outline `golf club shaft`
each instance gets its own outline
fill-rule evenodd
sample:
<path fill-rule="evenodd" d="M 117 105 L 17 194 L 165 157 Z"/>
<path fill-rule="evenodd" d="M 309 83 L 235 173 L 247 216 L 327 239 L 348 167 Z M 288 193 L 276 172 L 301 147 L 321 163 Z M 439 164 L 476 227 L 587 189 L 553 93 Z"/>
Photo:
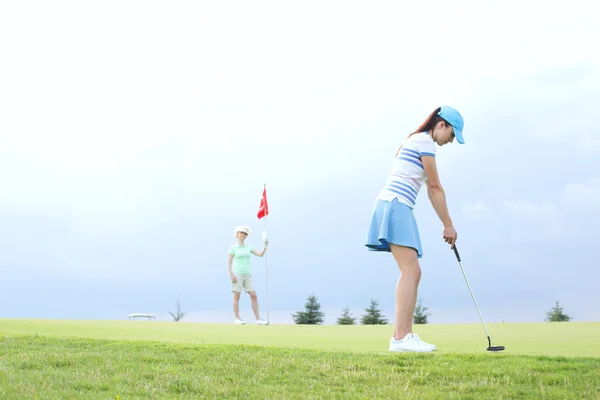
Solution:
<path fill-rule="evenodd" d="M 483 326 L 483 327 L 489 342 L 489 335 L 487 330 L 483 319 L 476 301 L 473 292 L 471 288 L 467 277 L 464 269 L 462 265 L 461 259 L 457 249 L 456 245 L 454 245 L 453 249 L 460 267 L 463 275 L 467 284 L 469 290 L 473 301 L 476 307 L 478 314 Z"/>

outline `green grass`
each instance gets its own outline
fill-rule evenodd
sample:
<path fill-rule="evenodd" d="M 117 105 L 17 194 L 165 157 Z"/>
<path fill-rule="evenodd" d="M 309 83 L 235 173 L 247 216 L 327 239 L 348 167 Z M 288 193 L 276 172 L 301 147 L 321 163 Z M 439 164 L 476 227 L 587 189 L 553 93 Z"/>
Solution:
<path fill-rule="evenodd" d="M 391 326 L 366 326 L 362 325 L 348 326 L 324 325 L 316 326 L 280 325 L 262 326 L 248 325 L 184 323 L 143 321 L 103 321 L 0 319 L 0 334 L 35 334 L 68 337 L 80 337 L 125 340 L 153 340 L 184 343 L 213 344 L 239 344 L 262 345 L 343 351 L 378 353 L 386 353 L 388 341 L 394 331 Z M 586 323 L 580 322 L 542 323 L 510 323 L 486 324 L 494 345 L 505 345 L 505 354 L 563 356 L 600 357 L 600 322 Z M 481 324 L 428 324 L 415 326 L 415 330 L 425 341 L 436 344 L 440 353 L 463 353 L 486 354 L 487 340 Z"/>
<path fill-rule="evenodd" d="M 492 324 L 488 327 L 494 343 L 506 345 L 507 351 L 496 353 L 485 352 L 487 344 L 481 325 L 427 325 L 417 327 L 417 332 L 441 350 L 432 354 L 387 354 L 387 341 L 391 332 L 391 326 L 253 326 L 135 321 L 0 320 L 0 399 L 116 399 L 158 398 L 162 399 L 203 398 L 312 399 L 370 398 L 551 399 L 600 399 L 600 323 L 510 324 Z"/>
<path fill-rule="evenodd" d="M 96 399 L 123 398 L 262 398 L 277 399 L 350 398 L 459 398 L 463 399 L 528 398 L 593 399 L 599 395 L 598 359 L 589 358 L 556 358 L 525 356 L 499 356 L 444 354 L 404 354 L 380 355 L 363 353 L 335 352 L 289 348 L 285 349 L 239 345 L 201 345 L 136 341 L 132 342 L 95 339 L 65 339 L 37 336 L 4 337 L 0 342 L 0 399 L 40 398 L 75 398 Z"/>

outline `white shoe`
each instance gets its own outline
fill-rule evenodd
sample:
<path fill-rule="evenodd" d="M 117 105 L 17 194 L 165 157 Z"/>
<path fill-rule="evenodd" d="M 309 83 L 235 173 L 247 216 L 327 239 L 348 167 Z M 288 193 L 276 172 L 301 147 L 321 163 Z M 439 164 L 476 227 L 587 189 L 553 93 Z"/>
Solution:
<path fill-rule="evenodd" d="M 428 343 L 419 338 L 420 337 L 416 334 L 412 334 L 413 338 L 417 340 L 422 346 L 428 347 L 432 350 L 430 351 L 436 351 L 437 349 L 435 345 L 433 344 Z"/>
<path fill-rule="evenodd" d="M 268 325 L 269 323 L 269 322 L 264 320 L 260 318 L 257 321 L 256 319 L 256 324 L 259 325 Z"/>
<path fill-rule="evenodd" d="M 239 318 L 237 318 L 234 323 L 237 324 L 242 325 L 247 323 Z"/>
<path fill-rule="evenodd" d="M 400 340 L 396 340 L 392 337 L 390 340 L 389 352 L 430 352 L 435 350 L 435 346 L 421 341 L 418 336 L 408 333 L 404 338 Z"/>

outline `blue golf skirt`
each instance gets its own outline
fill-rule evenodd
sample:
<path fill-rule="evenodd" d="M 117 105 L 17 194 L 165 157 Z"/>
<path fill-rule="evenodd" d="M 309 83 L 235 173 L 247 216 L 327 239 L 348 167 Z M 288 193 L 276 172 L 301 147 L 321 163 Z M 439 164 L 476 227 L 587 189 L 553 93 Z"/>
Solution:
<path fill-rule="evenodd" d="M 374 208 L 368 232 L 366 247 L 370 250 L 375 251 L 384 251 L 391 252 L 389 244 L 393 244 L 413 248 L 417 251 L 418 258 L 422 258 L 422 250 L 418 228 L 413 211 L 409 206 L 394 199 L 391 202 L 383 200 L 377 199 Z"/>

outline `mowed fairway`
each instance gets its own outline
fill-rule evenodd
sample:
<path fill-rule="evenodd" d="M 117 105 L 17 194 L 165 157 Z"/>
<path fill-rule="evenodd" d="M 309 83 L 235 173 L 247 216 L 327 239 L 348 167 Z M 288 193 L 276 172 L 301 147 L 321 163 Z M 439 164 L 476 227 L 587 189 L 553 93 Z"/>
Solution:
<path fill-rule="evenodd" d="M 0 334 L 34 334 L 64 337 L 79 337 L 124 340 L 147 340 L 197 344 L 248 344 L 253 345 L 321 349 L 331 351 L 343 351 L 379 353 L 387 353 L 387 343 L 393 332 L 393 327 L 389 325 L 370 326 L 360 325 L 349 326 L 329 325 L 272 325 L 268 326 L 220 324 L 186 323 L 143 321 L 103 321 L 0 319 Z M 600 322 L 586 323 L 577 322 L 541 323 L 516 323 L 486 324 L 494 345 L 505 345 L 506 349 L 503 354 L 600 357 Z M 428 342 L 436 344 L 438 352 L 487 353 L 487 340 L 481 324 L 429 324 L 415 326 L 415 332 Z"/>
<path fill-rule="evenodd" d="M 481 325 L 423 325 L 415 329 L 424 339 L 437 345 L 440 350 L 433 354 L 389 354 L 386 349 L 392 326 L 269 326 L 132 321 L 0 320 L 0 399 L 45 398 L 127 399 L 132 398 L 441 398 L 552 398 L 595 399 L 600 397 L 600 323 L 566 323 L 488 324 L 493 343 L 504 345 L 508 348 L 500 353 L 486 352 L 487 342 Z"/>

